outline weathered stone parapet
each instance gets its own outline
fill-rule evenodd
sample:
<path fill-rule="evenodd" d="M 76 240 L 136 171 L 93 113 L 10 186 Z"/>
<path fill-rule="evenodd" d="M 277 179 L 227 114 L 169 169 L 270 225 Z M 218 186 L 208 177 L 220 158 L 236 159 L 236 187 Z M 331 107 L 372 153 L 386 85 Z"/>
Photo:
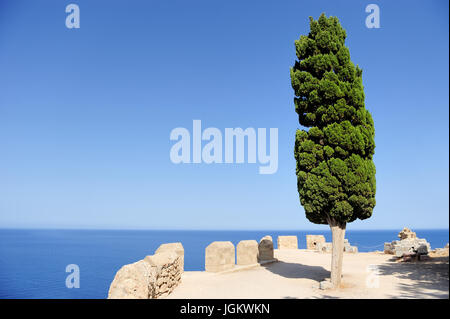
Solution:
<path fill-rule="evenodd" d="M 306 239 L 307 249 L 310 250 L 318 250 L 318 248 L 320 244 L 324 244 L 326 241 L 324 236 L 322 235 L 306 235 Z"/>
<path fill-rule="evenodd" d="M 123 266 L 116 274 L 113 281 L 110 286 L 108 294 L 108 299 L 148 299 L 153 297 L 154 293 L 154 286 L 153 284 L 156 280 L 157 274 L 155 269 L 147 262 L 143 260 Z"/>
<path fill-rule="evenodd" d="M 236 261 L 237 265 L 247 265 L 254 264 L 258 263 L 258 243 L 254 240 L 242 240 L 244 241 L 240 241 L 236 247 L 237 263 Z"/>
<path fill-rule="evenodd" d="M 273 260 L 274 258 L 274 254 L 273 241 L 271 236 L 264 236 L 260 241 L 258 247 L 258 260 L 259 262 Z"/>
<path fill-rule="evenodd" d="M 184 249 L 181 243 L 177 242 L 178 243 L 167 243 L 160 245 L 158 249 L 155 251 L 155 255 L 156 254 L 164 252 L 175 252 L 180 258 L 181 266 L 180 264 L 181 270 L 182 271 L 184 271 Z"/>
<path fill-rule="evenodd" d="M 218 272 L 227 270 L 233 268 L 235 264 L 235 248 L 233 244 L 229 241 L 216 241 L 207 246 L 205 250 L 205 270 L 208 272 Z"/>
<path fill-rule="evenodd" d="M 297 236 L 278 236 L 277 241 L 278 250 L 279 249 L 298 249 L 298 241 Z"/>
<path fill-rule="evenodd" d="M 183 270 L 184 249 L 180 243 L 160 245 L 160 247 L 155 254 L 147 257 L 135 263 L 123 266 L 116 274 L 113 281 L 110 286 L 108 297 L 110 299 L 149 299 L 163 297 L 171 293 L 176 286 L 181 282 L 181 277 Z"/>
<path fill-rule="evenodd" d="M 181 265 L 181 257 L 176 253 L 172 251 L 168 251 L 155 254 L 156 255 L 147 256 L 144 260 L 149 263 L 152 267 L 156 269 L 156 279 L 153 283 L 154 289 L 154 293 L 152 298 L 157 298 L 165 296 L 171 293 L 176 286 L 181 282 L 181 276 L 182 272 Z"/>

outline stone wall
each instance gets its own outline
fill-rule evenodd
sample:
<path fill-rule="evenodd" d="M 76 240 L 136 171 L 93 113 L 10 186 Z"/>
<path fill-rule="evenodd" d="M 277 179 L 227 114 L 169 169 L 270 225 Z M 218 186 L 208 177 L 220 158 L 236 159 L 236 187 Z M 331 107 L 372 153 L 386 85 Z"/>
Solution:
<path fill-rule="evenodd" d="M 297 236 L 278 236 L 277 241 L 277 248 L 280 249 L 298 249 L 298 241 Z"/>
<path fill-rule="evenodd" d="M 266 261 L 273 260 L 274 258 L 274 254 L 273 241 L 271 236 L 264 236 L 260 241 L 258 247 L 258 261 Z"/>
<path fill-rule="evenodd" d="M 156 254 L 164 252 L 174 252 L 180 257 L 181 261 L 180 260 L 181 266 L 180 264 L 181 270 L 182 271 L 184 271 L 184 249 L 181 243 L 177 242 L 179 243 L 168 243 L 160 245 L 158 249 L 155 251 L 155 255 Z"/>
<path fill-rule="evenodd" d="M 384 253 L 387 254 L 393 254 L 395 253 L 394 249 L 394 245 L 398 242 L 396 241 L 392 241 L 391 243 L 387 242 L 384 243 Z"/>
<path fill-rule="evenodd" d="M 307 241 L 307 247 L 308 249 L 317 251 L 323 253 L 331 253 L 332 251 L 332 244 L 331 242 L 327 242 L 325 241 L 325 237 L 322 235 L 306 235 Z M 351 246 L 348 240 L 345 237 L 344 242 L 344 252 L 351 253 L 357 253 L 359 249 L 355 246 Z M 313 244 L 316 243 L 315 245 Z"/>
<path fill-rule="evenodd" d="M 264 264 L 268 262 L 273 262 L 277 260 L 274 257 L 274 251 L 272 237 L 270 236 L 264 236 L 259 243 L 254 240 L 244 240 L 239 242 L 235 249 L 234 245 L 229 241 L 216 241 L 207 246 L 205 250 L 205 270 L 208 272 L 220 272 L 230 270 L 236 267 L 235 265 L 241 266 L 248 265 L 256 265 L 260 263 Z"/>
<path fill-rule="evenodd" d="M 108 299 L 148 299 L 153 297 L 154 293 L 154 286 L 153 284 L 156 280 L 156 271 L 144 259 L 137 262 L 123 266 L 116 274 L 113 281 L 110 286 L 108 294 Z"/>
<path fill-rule="evenodd" d="M 351 246 L 348 240 L 349 239 L 344 239 L 344 252 L 352 253 L 356 253 L 358 252 L 358 248 L 355 246 Z"/>
<path fill-rule="evenodd" d="M 118 270 L 110 286 L 108 293 L 108 299 L 151 299 L 164 297 L 171 293 L 181 282 L 181 277 L 184 270 L 184 249 L 181 243 L 169 243 L 160 245 L 153 255 L 147 256 L 143 259 L 131 264 L 125 265 Z M 254 265 L 277 261 L 274 257 L 274 250 L 272 236 L 265 236 L 258 242 L 254 240 L 246 240 L 239 242 L 236 250 L 232 242 L 228 241 L 220 241 L 214 242 L 207 246 L 205 250 L 205 270 L 208 272 L 219 272 L 229 270 L 235 268 L 235 265 Z M 283 249 L 298 249 L 297 236 L 280 236 L 278 239 L 278 245 Z"/>
<path fill-rule="evenodd" d="M 318 250 L 318 246 L 321 244 L 324 244 L 326 241 L 324 236 L 322 235 L 306 235 L 306 239 L 307 249 L 310 250 Z"/>
<path fill-rule="evenodd" d="M 247 265 L 254 264 L 258 263 L 258 243 L 254 240 L 244 240 L 239 242 L 236 248 L 237 258 L 236 257 L 237 263 L 236 261 L 237 265 Z"/>
<path fill-rule="evenodd" d="M 205 250 L 205 270 L 208 272 L 218 272 L 230 269 L 234 267 L 235 263 L 235 248 L 233 244 L 229 241 L 216 241 L 207 246 Z"/>
<path fill-rule="evenodd" d="M 181 276 L 183 268 L 181 258 L 176 252 L 172 251 L 157 253 L 151 256 L 148 256 L 143 260 L 148 262 L 150 265 L 156 269 L 156 279 L 153 283 L 154 288 L 152 298 L 156 298 L 163 297 L 171 293 L 176 286 L 181 282 Z"/>
<path fill-rule="evenodd" d="M 176 286 L 181 282 L 181 277 L 184 266 L 184 250 L 181 243 L 162 244 L 157 250 L 154 255 L 148 256 L 144 259 L 134 263 L 123 266 L 116 274 L 108 292 L 108 299 L 150 299 L 163 297 L 171 293 Z"/>

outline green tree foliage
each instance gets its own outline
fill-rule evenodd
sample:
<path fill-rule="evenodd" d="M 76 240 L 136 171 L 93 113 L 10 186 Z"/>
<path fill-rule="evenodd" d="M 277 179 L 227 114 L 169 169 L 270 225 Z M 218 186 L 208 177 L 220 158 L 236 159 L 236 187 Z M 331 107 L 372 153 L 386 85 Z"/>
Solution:
<path fill-rule="evenodd" d="M 290 72 L 292 88 L 295 92 L 295 109 L 299 117 L 299 123 L 308 130 L 297 130 L 295 145 L 296 170 L 300 200 L 305 210 L 306 216 L 311 222 L 318 224 L 330 224 L 331 221 L 343 224 L 359 219 L 365 219 L 371 217 L 375 202 L 376 183 L 373 156 L 375 147 L 374 138 L 374 124 L 371 114 L 365 109 L 362 79 L 362 70 L 351 62 L 349 50 L 345 45 L 346 34 L 337 17 L 326 17 L 323 13 L 316 22 L 310 17 L 310 33 L 295 41 L 297 60 Z"/>

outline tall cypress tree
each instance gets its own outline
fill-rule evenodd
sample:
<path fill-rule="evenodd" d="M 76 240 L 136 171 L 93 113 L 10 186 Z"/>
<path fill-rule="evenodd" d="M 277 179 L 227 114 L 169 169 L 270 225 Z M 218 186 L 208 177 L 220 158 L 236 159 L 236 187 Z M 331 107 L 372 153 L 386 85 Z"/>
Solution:
<path fill-rule="evenodd" d="M 309 221 L 318 224 L 327 224 L 331 227 L 333 240 L 331 272 L 331 281 L 334 286 L 339 286 L 341 279 L 344 242 L 346 224 L 357 219 L 365 219 L 371 217 L 375 202 L 376 183 L 373 159 L 375 146 L 374 139 L 374 124 L 371 114 L 365 108 L 362 80 L 362 70 L 351 62 L 349 50 L 345 45 L 346 34 L 337 17 L 326 17 L 323 13 L 317 21 L 310 17 L 310 33 L 306 36 L 302 35 L 295 43 L 297 60 L 291 70 L 291 83 L 295 93 L 294 101 L 300 124 L 307 129 L 296 130 L 295 151 L 297 182 L 300 200 Z"/>

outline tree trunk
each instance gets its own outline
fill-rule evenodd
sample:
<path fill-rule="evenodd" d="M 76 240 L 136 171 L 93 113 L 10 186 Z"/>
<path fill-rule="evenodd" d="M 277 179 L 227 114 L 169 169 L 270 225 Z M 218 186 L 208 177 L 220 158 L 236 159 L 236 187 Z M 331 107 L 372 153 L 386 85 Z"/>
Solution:
<path fill-rule="evenodd" d="M 344 244 L 345 232 L 346 224 L 341 224 L 334 221 L 330 221 L 330 226 L 332 233 L 332 249 L 331 272 L 331 283 L 336 289 L 340 286 L 342 274 L 342 268 L 343 256 Z"/>

